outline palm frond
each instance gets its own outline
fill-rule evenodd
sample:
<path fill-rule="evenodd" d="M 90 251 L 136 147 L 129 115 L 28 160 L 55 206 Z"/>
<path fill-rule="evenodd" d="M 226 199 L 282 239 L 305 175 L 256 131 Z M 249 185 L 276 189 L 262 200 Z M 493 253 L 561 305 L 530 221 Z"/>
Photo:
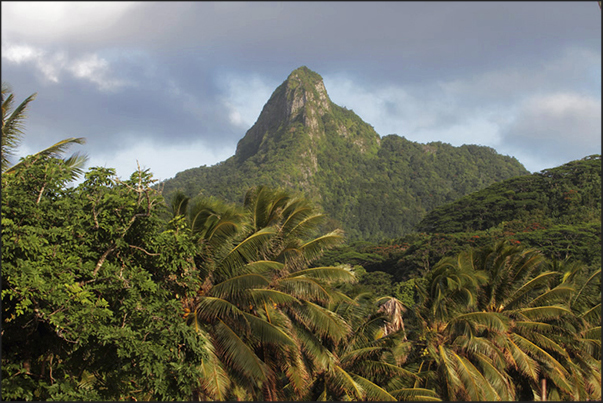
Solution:
<path fill-rule="evenodd" d="M 338 229 L 316 238 L 302 245 L 300 248 L 306 260 L 310 262 L 322 255 L 323 251 L 334 247 L 340 245 L 344 241 L 343 234 L 341 230 Z"/>
<path fill-rule="evenodd" d="M 533 321 L 514 321 L 514 326 L 518 329 L 525 329 L 532 332 L 540 332 L 544 333 L 547 332 L 551 332 L 555 328 L 550 324 L 541 322 Z"/>
<path fill-rule="evenodd" d="M 355 371 L 368 377 L 371 377 L 379 375 L 385 376 L 391 378 L 399 377 L 407 379 L 419 379 L 418 375 L 402 367 L 380 360 L 378 361 L 366 359 L 367 360 L 360 361 Z M 345 365 L 352 365 L 352 363 L 348 363 L 346 359 Z M 343 357 L 342 359 L 342 364 L 344 364 Z"/>
<path fill-rule="evenodd" d="M 601 269 L 599 269 L 593 273 L 584 283 L 574 298 L 572 302 L 572 306 L 578 301 L 583 294 L 584 291 L 591 283 L 593 281 L 596 279 L 600 279 L 601 275 Z"/>
<path fill-rule="evenodd" d="M 553 351 L 561 356 L 567 356 L 567 353 L 565 349 L 553 340 L 545 335 L 541 333 L 537 332 L 532 332 L 528 335 L 530 336 L 515 332 L 529 340 L 540 347 L 540 348 L 549 350 Z"/>
<path fill-rule="evenodd" d="M 450 356 L 451 352 L 447 351 L 441 344 L 438 348 L 439 368 L 444 374 L 445 382 L 441 387 L 446 391 L 449 400 L 457 400 L 459 391 L 463 390 L 462 382 L 457 373 Z"/>
<path fill-rule="evenodd" d="M 516 284 L 527 278 L 540 264 L 544 263 L 544 256 L 539 251 L 532 249 L 522 249 L 518 247 L 514 251 L 509 254 L 516 258 L 513 262 L 513 276 L 510 282 Z"/>
<path fill-rule="evenodd" d="M 63 160 L 65 166 L 69 169 L 70 173 L 70 180 L 74 180 L 80 176 L 84 171 L 84 167 L 88 159 L 88 155 L 83 155 L 79 153 L 75 153 L 67 158 Z"/>
<path fill-rule="evenodd" d="M 49 147 L 32 155 L 35 159 L 51 157 L 54 158 L 60 158 L 61 154 L 65 152 L 67 148 L 74 144 L 83 144 L 86 142 L 85 138 L 69 138 L 60 141 Z M 83 165 L 87 160 L 88 156 L 76 154 L 75 155 L 63 161 L 68 162 L 69 163 L 65 165 L 69 168 L 73 168 L 76 176 L 80 173 Z M 5 173 L 11 173 L 20 169 L 23 165 L 25 161 L 21 161 L 5 170 Z"/>
<path fill-rule="evenodd" d="M 363 388 L 364 392 L 364 399 L 371 401 L 396 401 L 397 399 L 384 389 L 367 379 L 357 374 L 353 373 L 351 375 L 355 382 Z"/>
<path fill-rule="evenodd" d="M 318 337 L 310 331 L 302 326 L 294 322 L 292 325 L 292 335 L 299 345 L 301 350 L 306 356 L 318 368 L 314 368 L 318 371 L 322 371 L 329 367 L 334 360 L 333 354 L 326 348 Z"/>
<path fill-rule="evenodd" d="M 223 244 L 227 241 L 235 237 L 242 228 L 244 219 L 244 215 L 242 209 L 234 205 L 213 197 L 196 199 L 193 204 L 188 207 L 188 217 L 190 228 L 196 236 L 209 242 L 215 247 Z"/>
<path fill-rule="evenodd" d="M 356 302 L 351 298 L 344 293 L 336 290 L 330 290 L 329 294 L 330 294 L 333 303 L 339 304 L 343 303 L 347 306 L 351 306 L 356 305 Z"/>
<path fill-rule="evenodd" d="M 34 100 L 37 94 L 33 94 L 28 97 L 13 110 L 14 96 L 10 88 L 7 83 L 3 82 L 2 85 L 2 128 L 1 151 L 1 168 L 3 172 L 9 167 L 9 157 L 13 156 L 16 150 L 20 144 L 23 136 L 24 122 L 26 118 L 26 110 L 30 102 Z"/>
<path fill-rule="evenodd" d="M 215 354 L 215 352 L 211 343 L 207 343 L 208 348 L 208 357 L 203 359 L 202 360 L 200 366 L 204 376 L 201 379 L 201 388 L 205 396 L 212 400 L 222 401 L 226 400 L 226 395 L 231 384 L 231 380 L 227 372 Z"/>
<path fill-rule="evenodd" d="M 526 306 L 534 307 L 559 303 L 565 303 L 569 300 L 571 296 L 576 290 L 571 286 L 564 285 L 560 285 L 543 293 L 530 301 Z"/>
<path fill-rule="evenodd" d="M 328 283 L 337 282 L 353 282 L 357 279 L 354 273 L 344 268 L 336 267 L 318 267 L 297 271 L 288 275 L 284 278 L 294 278 L 305 277 L 324 281 Z"/>
<path fill-rule="evenodd" d="M 223 358 L 226 364 L 234 368 L 248 378 L 257 382 L 266 380 L 266 370 L 264 364 L 250 348 L 239 336 L 236 332 L 229 327 L 225 322 L 220 319 L 214 328 L 214 335 L 217 345 L 219 351 L 223 354 Z"/>
<path fill-rule="evenodd" d="M 333 312 L 327 309 L 308 301 L 303 301 L 302 304 L 291 308 L 290 312 L 297 317 L 297 319 L 307 327 L 315 332 L 321 337 L 330 339 L 336 342 L 343 340 L 350 331 L 349 325 L 339 316 Z"/>
<path fill-rule="evenodd" d="M 570 315 L 573 313 L 568 309 L 561 306 L 552 305 L 550 306 L 528 307 L 518 309 L 512 312 L 519 314 L 522 317 L 532 321 L 541 320 L 551 319 L 560 317 L 564 315 Z"/>
<path fill-rule="evenodd" d="M 361 400 L 365 397 L 364 388 L 355 381 L 351 374 L 350 374 L 338 365 L 334 365 L 331 375 L 333 379 L 333 384 L 339 393 L 343 393 L 347 395 L 351 398 L 355 400 Z"/>
<path fill-rule="evenodd" d="M 396 298 L 390 297 L 385 303 L 380 306 L 378 312 L 382 312 L 386 314 L 389 319 L 384 327 L 384 331 L 385 335 L 390 334 L 396 332 L 400 330 L 404 331 L 404 323 L 402 315 L 407 310 L 402 303 Z"/>
<path fill-rule="evenodd" d="M 248 263 L 246 266 L 249 273 L 257 273 L 265 275 L 269 273 L 274 273 L 279 272 L 284 268 L 284 264 L 279 262 L 267 260 L 259 260 Z"/>
<path fill-rule="evenodd" d="M 229 320 L 227 319 L 236 320 L 240 319 L 244 320 L 242 311 L 237 306 L 226 300 L 215 297 L 205 296 L 199 300 L 195 308 L 195 316 L 201 320 L 208 323 L 213 323 L 220 319 Z"/>
<path fill-rule="evenodd" d="M 308 374 L 302 359 L 300 355 L 298 355 L 293 359 L 289 360 L 285 370 L 285 374 L 287 378 L 292 386 L 296 396 L 297 397 L 303 396 L 303 394 L 307 391 L 310 378 L 310 374 Z"/>
<path fill-rule="evenodd" d="M 82 137 L 76 138 L 72 137 L 60 141 L 47 148 L 40 151 L 34 154 L 34 156 L 42 156 L 46 157 L 46 156 L 59 158 L 71 145 L 75 144 L 79 144 L 81 145 L 86 143 L 86 139 Z"/>
<path fill-rule="evenodd" d="M 274 235 L 274 230 L 266 228 L 250 235 L 233 248 L 229 250 L 227 254 L 222 260 L 216 270 L 215 274 L 219 281 L 220 280 L 241 274 L 241 271 L 245 265 L 257 259 L 259 252 L 270 238 Z"/>
<path fill-rule="evenodd" d="M 324 214 L 313 214 L 313 210 L 311 207 L 304 207 L 304 208 L 296 211 L 290 216 L 287 219 L 284 223 L 282 229 L 283 233 L 292 237 L 302 238 L 310 235 L 320 223 L 324 221 L 326 216 Z"/>
<path fill-rule="evenodd" d="M 451 352 L 453 357 L 456 361 L 456 371 L 459 377 L 462 381 L 464 385 L 464 391 L 470 396 L 470 400 L 487 400 L 489 401 L 500 400 L 500 397 L 494 388 L 487 381 L 481 373 L 466 357 L 460 356 L 454 352 Z"/>
<path fill-rule="evenodd" d="M 537 288 L 545 285 L 560 274 L 556 272 L 545 272 L 540 274 L 534 278 L 528 281 L 513 293 L 506 302 L 507 309 L 512 309 L 520 304 L 524 303 L 526 298 L 528 298 L 530 292 Z"/>
<path fill-rule="evenodd" d="M 263 343 L 273 344 L 280 347 L 287 346 L 293 347 L 296 345 L 293 339 L 281 329 L 266 321 L 258 317 L 245 312 L 243 314 L 247 320 L 251 329 L 252 335 Z"/>
<path fill-rule="evenodd" d="M 317 281 L 311 278 L 299 277 L 294 277 L 292 278 L 285 278 L 279 279 L 276 288 L 285 292 L 301 300 L 305 300 L 318 301 L 324 303 L 330 302 L 332 298 L 329 292 Z"/>
<path fill-rule="evenodd" d="M 560 363 L 545 350 L 541 347 L 530 340 L 516 333 L 512 333 L 510 337 L 514 342 L 518 346 L 524 351 L 528 352 L 532 355 L 537 357 L 542 360 L 546 361 L 548 364 L 552 364 L 552 366 L 558 368 L 565 376 L 569 375 L 562 364 Z"/>
<path fill-rule="evenodd" d="M 236 297 L 245 292 L 247 292 L 251 289 L 262 287 L 266 287 L 269 283 L 268 279 L 261 275 L 253 273 L 250 273 L 230 278 L 220 283 L 213 286 L 209 295 L 220 298 L 229 300 Z"/>
<path fill-rule="evenodd" d="M 535 382 L 537 381 L 539 372 L 539 367 L 536 361 L 526 354 L 515 342 L 513 337 L 507 339 L 509 349 L 511 353 L 514 365 L 520 372 Z"/>
<path fill-rule="evenodd" d="M 185 215 L 188 207 L 188 203 L 191 199 L 183 193 L 181 190 L 177 190 L 172 196 L 170 205 L 171 207 L 173 217 L 182 216 L 180 215 Z"/>
<path fill-rule="evenodd" d="M 497 367 L 491 357 L 481 353 L 474 353 L 474 357 L 476 358 L 476 362 L 479 366 L 484 377 L 487 381 L 496 391 L 501 400 L 515 400 L 515 386 L 514 384 L 504 369 Z"/>
<path fill-rule="evenodd" d="M 254 304 L 258 306 L 265 303 L 274 304 L 298 304 L 302 302 L 291 295 L 277 290 L 267 289 L 254 289 L 249 291 L 250 297 Z"/>
<path fill-rule="evenodd" d="M 340 361 L 342 365 L 347 366 L 352 366 L 360 360 L 364 360 L 369 359 L 377 354 L 378 355 L 382 354 L 384 348 L 377 346 L 368 347 L 352 349 L 346 352 L 340 357 Z"/>
<path fill-rule="evenodd" d="M 595 340 L 600 341 L 601 339 L 601 326 L 596 326 L 584 332 L 583 338 L 589 340 Z"/>
<path fill-rule="evenodd" d="M 400 401 L 442 401 L 438 396 L 436 392 L 430 389 L 418 388 L 400 388 L 389 393 Z"/>
<path fill-rule="evenodd" d="M 479 325 L 489 329 L 495 330 L 499 332 L 503 332 L 507 330 L 507 320 L 503 315 L 493 312 L 469 312 L 471 313 L 462 314 L 455 317 L 449 321 L 448 327 L 451 327 L 460 322 L 466 322 L 475 325 Z"/>
<path fill-rule="evenodd" d="M 244 200 L 244 205 L 251 213 L 253 226 L 256 231 L 270 226 L 279 218 L 279 213 L 283 208 L 291 197 L 287 192 L 280 190 L 272 190 L 263 185 L 250 189 L 246 194 Z"/>

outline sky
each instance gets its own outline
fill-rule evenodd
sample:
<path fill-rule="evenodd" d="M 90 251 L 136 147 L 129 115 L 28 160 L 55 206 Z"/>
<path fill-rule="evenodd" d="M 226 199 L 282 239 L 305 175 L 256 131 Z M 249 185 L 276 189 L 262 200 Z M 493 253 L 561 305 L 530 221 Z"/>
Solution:
<path fill-rule="evenodd" d="M 475 144 L 492 147 L 499 153 L 515 157 L 532 173 L 601 152 L 601 10 L 596 2 L 108 2 L 1 2 L 1 79 L 10 85 L 18 103 L 37 92 L 28 110 L 24 138 L 15 161 L 69 137 L 86 137 L 87 144 L 69 149 L 89 155 L 88 165 L 115 168 L 119 177 L 128 178 L 139 166 L 163 181 L 186 169 L 222 162 L 234 154 L 238 142 L 257 119 L 273 91 L 298 67 L 305 66 L 321 75 L 332 102 L 351 109 L 381 135 L 395 134 L 420 143 L 438 141 L 454 145 Z"/>

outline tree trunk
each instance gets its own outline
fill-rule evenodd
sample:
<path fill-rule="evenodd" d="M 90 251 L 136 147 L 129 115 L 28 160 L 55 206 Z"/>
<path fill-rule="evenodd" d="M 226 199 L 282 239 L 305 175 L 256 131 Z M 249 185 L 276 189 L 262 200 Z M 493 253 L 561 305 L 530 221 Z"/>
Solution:
<path fill-rule="evenodd" d="M 541 393 L 542 401 L 546 401 L 547 400 L 546 391 L 546 378 L 542 378 L 541 381 Z"/>

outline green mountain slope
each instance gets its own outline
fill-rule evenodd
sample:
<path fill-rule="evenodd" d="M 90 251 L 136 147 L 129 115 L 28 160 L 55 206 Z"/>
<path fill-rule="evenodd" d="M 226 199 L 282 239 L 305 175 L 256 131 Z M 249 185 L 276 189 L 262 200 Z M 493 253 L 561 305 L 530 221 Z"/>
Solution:
<path fill-rule="evenodd" d="M 333 225 L 341 226 L 346 232 L 348 239 L 363 239 L 376 240 L 400 236 L 410 231 L 427 212 L 438 206 L 499 181 L 528 173 L 515 158 L 499 155 L 491 148 L 472 145 L 457 147 L 439 142 L 420 144 L 395 135 L 390 135 L 380 138 L 371 125 L 366 123 L 352 111 L 331 103 L 321 76 L 305 67 L 294 70 L 274 92 L 264 107 L 256 122 L 239 142 L 234 156 L 211 167 L 204 166 L 183 171 L 163 183 L 166 200 L 178 189 L 193 197 L 200 194 L 209 195 L 240 203 L 246 190 L 259 184 L 288 188 L 302 192 L 319 203 L 332 220 Z"/>
<path fill-rule="evenodd" d="M 569 225 L 592 221 L 600 221 L 601 215 L 601 155 L 593 155 L 580 160 L 573 161 L 564 165 L 529 175 L 513 178 L 490 186 L 484 189 L 461 198 L 455 202 L 438 207 L 426 215 L 416 228 L 417 232 L 444 233 L 485 230 L 501 223 L 515 220 L 528 221 L 547 227 L 557 224 Z"/>
<path fill-rule="evenodd" d="M 381 271 L 390 274 L 397 282 L 424 274 L 443 257 L 454 255 L 471 247 L 482 247 L 501 240 L 507 240 L 512 244 L 537 249 L 550 259 L 573 262 L 581 262 L 587 266 L 587 273 L 592 273 L 601 267 L 601 156 L 593 155 L 561 166 L 535 173 L 505 180 L 436 208 L 427 214 L 416 228 L 416 232 L 375 245 L 368 243 L 345 246 L 327 253 L 321 264 L 345 263 L 363 266 L 368 272 Z"/>

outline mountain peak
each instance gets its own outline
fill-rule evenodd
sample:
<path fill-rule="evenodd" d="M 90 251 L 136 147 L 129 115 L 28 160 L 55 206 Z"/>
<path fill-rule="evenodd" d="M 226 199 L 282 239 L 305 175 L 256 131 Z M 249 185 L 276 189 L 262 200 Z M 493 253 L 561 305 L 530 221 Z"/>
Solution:
<path fill-rule="evenodd" d="M 303 65 L 289 74 L 287 79 L 275 90 L 266 104 L 256 122 L 238 143 L 234 159 L 240 164 L 253 156 L 257 163 L 275 155 L 295 155 L 308 157 L 312 172 L 317 171 L 316 158 L 318 151 L 341 143 L 341 147 L 353 148 L 356 152 L 374 154 L 379 150 L 380 138 L 374 128 L 365 122 L 352 111 L 331 103 L 321 76 Z"/>
<path fill-rule="evenodd" d="M 286 90 L 288 111 L 289 118 L 295 118 L 295 115 L 309 103 L 315 103 L 317 107 L 319 114 L 322 115 L 329 110 L 330 99 L 329 98 L 321 76 L 305 66 L 302 66 L 291 73 L 285 82 L 286 86 Z"/>
<path fill-rule="evenodd" d="M 313 81 L 315 84 L 323 81 L 322 77 L 317 73 L 311 70 L 307 66 L 302 66 L 292 71 L 287 80 L 294 78 L 300 78 Z"/>
<path fill-rule="evenodd" d="M 331 109 L 331 102 L 329 98 L 321 76 L 305 66 L 302 66 L 291 72 L 287 79 L 275 90 L 266 104 L 256 122 L 239 142 L 235 154 L 238 160 L 242 161 L 254 155 L 259 151 L 269 138 L 282 137 L 284 131 L 292 131 L 292 125 L 299 122 L 313 133 L 318 133 L 319 119 Z"/>

